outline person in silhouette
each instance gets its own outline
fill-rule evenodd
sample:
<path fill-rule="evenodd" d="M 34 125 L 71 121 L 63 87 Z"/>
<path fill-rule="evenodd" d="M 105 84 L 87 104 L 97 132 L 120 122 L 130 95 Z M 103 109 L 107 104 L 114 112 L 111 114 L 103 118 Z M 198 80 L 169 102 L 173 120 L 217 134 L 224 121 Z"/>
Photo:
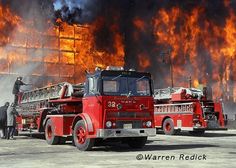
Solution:
<path fill-rule="evenodd" d="M 18 96 L 20 89 L 20 87 L 24 85 L 28 85 L 26 84 L 22 81 L 22 77 L 19 76 L 19 78 L 18 76 L 14 84 L 12 92 L 13 93 L 15 97 L 14 98 L 14 104 L 17 105 L 18 103 L 18 98 L 19 94 Z"/>
<path fill-rule="evenodd" d="M 15 104 L 13 103 L 12 102 L 11 106 L 8 107 L 7 112 L 7 135 L 6 139 L 15 139 L 13 138 L 14 134 L 16 125 L 16 116 L 19 116 L 18 112 L 16 110 Z"/>
<path fill-rule="evenodd" d="M 9 102 L 6 102 L 5 105 L 0 107 L 0 138 L 4 139 L 6 138 L 7 130 L 7 110 L 9 106 Z"/>

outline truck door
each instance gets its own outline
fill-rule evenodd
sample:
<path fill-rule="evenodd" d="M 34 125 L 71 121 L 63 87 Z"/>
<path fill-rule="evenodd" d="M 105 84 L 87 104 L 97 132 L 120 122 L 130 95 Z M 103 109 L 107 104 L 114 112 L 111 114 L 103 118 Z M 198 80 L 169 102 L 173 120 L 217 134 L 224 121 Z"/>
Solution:
<path fill-rule="evenodd" d="M 102 100 L 100 95 L 98 91 L 98 78 L 96 77 L 88 77 L 86 84 L 85 91 L 85 95 L 83 99 L 83 113 L 87 113 L 90 117 L 96 129 L 97 128 L 101 128 L 102 126 L 102 115 L 103 117 L 102 108 Z"/>

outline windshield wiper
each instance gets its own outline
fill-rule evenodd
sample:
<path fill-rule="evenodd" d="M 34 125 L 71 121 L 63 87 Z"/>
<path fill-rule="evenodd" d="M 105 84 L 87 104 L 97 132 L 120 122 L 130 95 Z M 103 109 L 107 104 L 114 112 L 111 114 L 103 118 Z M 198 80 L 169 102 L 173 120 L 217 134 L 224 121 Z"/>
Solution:
<path fill-rule="evenodd" d="M 129 98 L 131 96 L 132 92 L 130 90 L 128 94 L 127 93 L 127 98 Z"/>
<path fill-rule="evenodd" d="M 132 92 L 130 91 L 127 93 L 123 93 L 119 94 L 122 96 L 126 96 L 128 99 L 132 94 Z"/>
<path fill-rule="evenodd" d="M 115 77 L 111 80 L 115 80 L 121 77 L 123 75 L 119 75 Z"/>
<path fill-rule="evenodd" d="M 100 93 L 99 92 L 95 92 L 95 90 L 90 90 L 91 93 L 95 95 L 100 95 Z"/>
<path fill-rule="evenodd" d="M 136 82 L 141 80 L 147 76 L 143 76 L 139 78 L 136 80 Z"/>

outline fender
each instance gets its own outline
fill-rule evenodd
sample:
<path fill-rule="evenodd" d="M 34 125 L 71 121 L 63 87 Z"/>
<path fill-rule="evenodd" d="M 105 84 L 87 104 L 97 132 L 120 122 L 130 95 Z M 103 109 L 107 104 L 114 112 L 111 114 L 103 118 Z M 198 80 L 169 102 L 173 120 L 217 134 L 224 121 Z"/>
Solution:
<path fill-rule="evenodd" d="M 48 115 L 48 111 L 52 110 L 47 108 L 46 108 L 42 108 L 38 111 L 40 112 L 40 117 L 39 115 L 40 119 L 39 117 L 38 130 L 40 132 L 44 132 L 44 128 L 46 123 L 49 118 L 47 115 Z"/>
<path fill-rule="evenodd" d="M 90 117 L 87 113 L 82 113 L 78 114 L 74 119 L 73 122 L 72 129 L 74 129 L 74 127 L 77 121 L 82 119 L 83 120 L 84 120 L 86 127 L 89 133 L 93 133 L 94 131 L 94 129 L 92 121 Z"/>
<path fill-rule="evenodd" d="M 47 122 L 50 118 L 51 117 L 47 115 L 43 121 L 43 128 L 45 128 Z"/>
<path fill-rule="evenodd" d="M 163 125 L 165 120 L 169 118 L 173 120 L 170 116 L 165 116 L 162 121 L 161 126 L 162 130 L 163 129 Z"/>

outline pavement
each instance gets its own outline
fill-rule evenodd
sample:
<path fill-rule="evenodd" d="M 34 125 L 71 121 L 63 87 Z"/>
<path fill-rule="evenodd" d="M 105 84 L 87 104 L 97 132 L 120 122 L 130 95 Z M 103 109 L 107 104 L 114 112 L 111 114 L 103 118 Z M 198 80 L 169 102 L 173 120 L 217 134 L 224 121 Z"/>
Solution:
<path fill-rule="evenodd" d="M 87 168 L 85 167 L 98 168 L 113 167 L 126 168 L 130 167 L 137 168 L 152 168 L 159 167 L 157 168 L 168 167 L 173 168 L 177 167 L 186 168 L 205 168 L 210 167 L 214 168 L 221 167 L 229 167 L 231 168 L 236 167 L 236 130 L 230 130 L 226 131 L 208 131 L 204 136 L 198 137 L 190 136 L 187 132 L 174 136 L 169 136 L 162 134 L 158 134 L 154 137 L 148 139 L 147 145 L 142 149 L 137 150 L 131 149 L 125 144 L 115 143 L 107 144 L 104 146 L 94 147 L 93 151 L 84 152 L 80 151 L 69 142 L 62 145 L 48 145 L 42 137 L 21 136 L 17 136 L 15 140 L 0 140 L 0 168 L 65 168 Z"/>
<path fill-rule="evenodd" d="M 236 120 L 228 120 L 227 123 L 227 128 L 236 129 Z"/>

